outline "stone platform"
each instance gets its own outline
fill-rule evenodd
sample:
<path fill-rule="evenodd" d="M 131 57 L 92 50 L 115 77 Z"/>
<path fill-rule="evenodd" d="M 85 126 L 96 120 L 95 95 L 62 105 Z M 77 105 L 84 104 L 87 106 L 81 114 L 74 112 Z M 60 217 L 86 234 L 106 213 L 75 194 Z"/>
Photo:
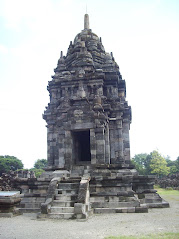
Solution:
<path fill-rule="evenodd" d="M 20 203 L 21 199 L 20 196 L 20 192 L 18 191 L 1 191 L 0 194 L 0 217 L 12 217 L 16 212 L 16 206 Z"/>
<path fill-rule="evenodd" d="M 108 167 L 101 169 L 95 169 L 92 167 L 86 166 L 77 166 L 61 177 L 55 178 L 52 179 L 49 185 L 46 201 L 41 206 L 41 213 L 37 216 L 40 218 L 69 219 L 86 219 L 90 214 L 109 213 L 144 213 L 148 212 L 148 208 L 160 208 L 169 207 L 169 204 L 161 198 L 153 188 L 155 177 L 151 176 L 140 176 L 134 168 L 133 170 L 127 169 L 120 169 L 113 167 L 113 169 L 109 169 Z M 84 174 L 81 176 L 75 176 L 77 169 L 79 173 Z M 54 172 L 48 172 L 49 176 L 54 174 Z"/>

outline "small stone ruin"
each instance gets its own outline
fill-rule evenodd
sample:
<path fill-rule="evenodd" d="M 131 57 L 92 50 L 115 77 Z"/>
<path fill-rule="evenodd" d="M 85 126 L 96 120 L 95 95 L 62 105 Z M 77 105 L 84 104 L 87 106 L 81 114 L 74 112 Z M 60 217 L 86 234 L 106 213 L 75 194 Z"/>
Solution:
<path fill-rule="evenodd" d="M 131 120 L 131 108 L 126 100 L 126 84 L 119 70 L 119 67 L 115 61 L 113 54 L 106 53 L 101 39 L 89 28 L 89 16 L 85 13 L 84 24 L 84 29 L 75 37 L 74 41 L 70 43 L 66 56 L 62 52 L 53 76 L 47 87 L 50 95 L 50 102 L 46 108 L 43 117 L 47 124 L 48 165 L 44 172 L 40 178 L 27 178 L 18 183 L 21 185 L 21 192 L 23 196 L 19 208 L 20 213 L 31 212 L 39 212 L 38 217 L 45 218 L 70 219 L 68 218 L 85 219 L 93 213 L 129 213 L 148 212 L 148 208 L 159 207 L 169 207 L 169 204 L 160 197 L 156 192 L 153 187 L 155 179 L 153 176 L 141 176 L 133 167 L 130 160 L 130 147 L 129 132 Z"/>

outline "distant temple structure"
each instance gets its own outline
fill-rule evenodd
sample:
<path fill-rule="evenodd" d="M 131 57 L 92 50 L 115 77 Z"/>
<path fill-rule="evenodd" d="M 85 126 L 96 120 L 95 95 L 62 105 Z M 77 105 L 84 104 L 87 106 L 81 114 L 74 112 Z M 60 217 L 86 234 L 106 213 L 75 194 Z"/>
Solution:
<path fill-rule="evenodd" d="M 85 13 L 84 22 L 84 29 L 75 38 L 73 44 L 71 41 L 65 57 L 62 52 L 54 75 L 48 85 L 48 90 L 50 94 L 50 102 L 46 108 L 43 117 L 47 123 L 48 165 L 43 174 L 38 178 L 31 177 L 21 178 L 16 178 L 12 183 L 11 188 L 20 190 L 23 196 L 18 210 L 22 213 L 31 212 L 39 212 L 38 217 L 44 218 L 70 219 L 68 218 L 86 219 L 91 213 L 127 213 L 148 212 L 148 208 L 159 207 L 169 207 L 169 204 L 158 195 L 153 187 L 155 179 L 155 176 L 140 176 L 131 163 L 130 158 L 130 149 L 129 132 L 131 120 L 131 109 L 126 100 L 126 89 L 125 80 L 123 80 L 117 64 L 114 59 L 113 54 L 106 53 L 102 44 L 102 40 L 89 28 L 89 16 Z M 4 202 L 2 197 L 2 207 Z"/>
<path fill-rule="evenodd" d="M 101 40 L 89 27 L 89 16 L 85 13 L 84 22 L 84 30 L 76 36 L 74 42 L 70 42 L 66 57 L 62 52 L 52 81 L 49 82 L 48 89 L 50 96 L 50 102 L 43 116 L 47 123 L 48 135 L 47 133 L 48 149 L 48 162 L 49 168 L 56 169 L 63 168 L 72 169 L 74 165 L 116 165 L 121 168 L 126 168 L 130 167 L 130 152 L 129 131 L 131 120 L 131 109 L 126 100 L 126 85 L 120 73 L 119 68 L 114 58 L 112 53 L 106 53 Z"/>

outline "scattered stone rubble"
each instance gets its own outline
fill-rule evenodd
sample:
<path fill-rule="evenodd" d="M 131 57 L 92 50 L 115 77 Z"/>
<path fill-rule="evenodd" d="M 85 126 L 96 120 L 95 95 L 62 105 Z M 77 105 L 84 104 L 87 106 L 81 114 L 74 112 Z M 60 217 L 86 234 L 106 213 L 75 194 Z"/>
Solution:
<path fill-rule="evenodd" d="M 159 185 L 162 188 L 171 188 L 175 190 L 179 190 L 179 173 L 175 173 L 177 174 L 172 174 L 162 178 L 157 178 L 155 182 L 155 184 Z"/>
<path fill-rule="evenodd" d="M 130 151 L 129 132 L 131 120 L 131 109 L 126 100 L 126 86 L 112 53 L 106 53 L 101 40 L 89 27 L 89 17 L 86 13 L 85 17 L 84 28 L 75 38 L 73 44 L 71 41 L 65 57 L 62 52 L 54 75 L 48 85 L 48 90 L 50 94 L 50 102 L 46 108 L 43 117 L 47 123 L 48 165 L 45 172 L 38 178 L 26 178 L 19 181 L 20 188 L 23 196 L 19 208 L 20 213 L 29 212 L 39 212 L 38 218 L 59 218 L 67 219 L 72 218 L 85 219 L 93 213 L 121 213 L 148 212 L 148 208 L 157 207 L 169 207 L 169 204 L 162 199 L 153 188 L 155 178 L 152 176 L 143 176 L 139 175 L 132 165 L 130 159 Z"/>
<path fill-rule="evenodd" d="M 0 191 L 14 191 L 12 190 L 17 189 L 17 183 L 20 179 L 21 178 L 35 178 L 35 173 L 33 171 L 25 170 L 19 170 L 17 171 L 11 171 L 8 173 L 3 173 L 1 177 L 0 178 Z"/>
<path fill-rule="evenodd" d="M 4 172 L 0 178 L 0 191 L 13 191 L 14 186 L 13 185 L 14 179 L 17 175 L 17 173 L 15 172 L 11 171 L 7 174 L 5 173 Z"/>

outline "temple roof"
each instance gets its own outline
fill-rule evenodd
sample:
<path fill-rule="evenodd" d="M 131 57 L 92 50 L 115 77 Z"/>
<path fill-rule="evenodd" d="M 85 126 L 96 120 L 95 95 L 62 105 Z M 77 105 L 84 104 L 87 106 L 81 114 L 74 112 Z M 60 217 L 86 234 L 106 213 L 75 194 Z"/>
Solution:
<path fill-rule="evenodd" d="M 84 19 L 84 28 L 81 32 L 77 34 L 72 44 L 72 42 L 71 41 L 66 56 L 61 55 L 60 59 L 59 59 L 57 67 L 54 72 L 61 72 L 65 70 L 70 71 L 75 70 L 78 68 L 83 68 L 88 71 L 92 71 L 96 69 L 102 69 L 103 72 L 119 71 L 119 68 L 117 64 L 114 59 L 113 55 L 105 52 L 105 50 L 101 40 L 95 33 L 94 34 L 90 28 L 89 30 L 89 18 L 88 14 L 85 14 Z"/>

